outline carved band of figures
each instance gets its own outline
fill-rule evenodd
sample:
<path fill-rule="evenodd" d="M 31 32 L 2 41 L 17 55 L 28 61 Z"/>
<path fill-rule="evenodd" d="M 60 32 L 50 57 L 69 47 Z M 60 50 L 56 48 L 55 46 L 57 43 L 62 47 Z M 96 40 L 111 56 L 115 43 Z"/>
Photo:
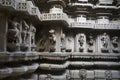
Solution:
<path fill-rule="evenodd" d="M 9 18 L 8 23 L 8 27 L 7 42 L 7 50 L 10 51 L 29 51 L 27 50 L 32 49 L 34 49 L 30 47 L 34 46 L 35 49 L 35 37 L 36 29 L 32 24 L 30 27 L 24 19 L 21 24 L 21 21 L 16 18 L 13 18 L 13 20 L 10 20 Z"/>

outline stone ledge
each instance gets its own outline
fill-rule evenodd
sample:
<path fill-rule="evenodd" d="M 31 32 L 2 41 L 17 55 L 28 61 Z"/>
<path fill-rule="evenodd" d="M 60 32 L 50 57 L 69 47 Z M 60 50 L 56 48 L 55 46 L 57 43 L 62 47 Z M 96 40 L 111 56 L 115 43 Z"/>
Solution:
<path fill-rule="evenodd" d="M 26 60 L 24 61 L 29 60 L 34 60 L 39 58 L 39 56 L 37 52 L 0 52 L 0 62 L 4 62 L 17 61 Z"/>

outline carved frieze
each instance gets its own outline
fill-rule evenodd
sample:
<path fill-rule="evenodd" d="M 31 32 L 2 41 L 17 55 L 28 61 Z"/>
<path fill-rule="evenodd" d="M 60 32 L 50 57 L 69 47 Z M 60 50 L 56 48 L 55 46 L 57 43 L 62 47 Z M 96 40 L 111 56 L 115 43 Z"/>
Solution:
<path fill-rule="evenodd" d="M 107 34 L 108 33 L 103 33 L 103 35 L 101 37 L 101 51 L 104 52 L 109 52 L 109 46 L 108 48 L 109 44 L 109 38 Z"/>

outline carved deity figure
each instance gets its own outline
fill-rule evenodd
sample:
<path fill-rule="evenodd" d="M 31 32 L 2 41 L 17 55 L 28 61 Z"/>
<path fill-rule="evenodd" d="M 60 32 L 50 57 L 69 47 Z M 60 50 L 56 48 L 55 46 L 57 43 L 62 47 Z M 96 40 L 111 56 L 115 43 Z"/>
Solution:
<path fill-rule="evenodd" d="M 119 43 L 118 36 L 114 36 L 113 38 L 112 36 L 112 39 L 113 51 L 114 52 L 118 53 L 119 52 L 119 48 L 118 47 Z"/>
<path fill-rule="evenodd" d="M 85 38 L 84 34 L 80 34 L 78 41 L 79 43 L 79 47 L 80 45 L 79 50 L 81 52 L 83 52 L 84 48 Z"/>
<path fill-rule="evenodd" d="M 78 40 L 78 41 L 80 45 L 80 47 L 83 47 L 84 41 L 85 43 L 85 38 L 83 34 L 80 34 L 80 36 Z"/>
<path fill-rule="evenodd" d="M 56 39 L 55 30 L 51 29 L 50 31 L 49 29 L 49 36 L 50 48 L 50 52 L 54 52 L 56 50 L 55 47 L 56 43 Z"/>
<path fill-rule="evenodd" d="M 91 52 L 93 51 L 93 47 L 94 41 L 92 34 L 90 34 L 88 44 L 88 48 L 89 46 L 88 51 Z"/>
<path fill-rule="evenodd" d="M 10 51 L 19 51 L 20 49 L 20 40 L 21 42 L 20 38 L 21 40 L 20 33 L 20 25 L 18 21 L 17 22 L 17 18 L 13 18 L 13 20 L 8 20 L 8 28 L 7 41 L 8 42 L 7 45 L 7 50 Z"/>
<path fill-rule="evenodd" d="M 108 40 L 109 42 L 107 33 L 104 33 L 101 38 L 101 40 L 103 48 L 107 49 L 108 47 Z"/>
<path fill-rule="evenodd" d="M 25 22 L 27 21 L 23 21 L 22 24 L 22 31 L 21 35 L 22 39 L 22 44 L 27 44 L 27 42 L 29 34 L 29 25 Z"/>
<path fill-rule="evenodd" d="M 61 51 L 64 52 L 65 52 L 66 47 L 65 42 L 65 36 L 64 32 L 61 36 Z"/>
<path fill-rule="evenodd" d="M 35 45 L 35 37 L 36 29 L 32 24 L 30 29 L 31 33 L 31 44 L 34 45 Z"/>
<path fill-rule="evenodd" d="M 8 42 L 18 44 L 16 43 L 20 43 L 20 24 L 18 23 L 16 18 L 12 19 L 14 20 L 9 20 L 8 33 Z"/>

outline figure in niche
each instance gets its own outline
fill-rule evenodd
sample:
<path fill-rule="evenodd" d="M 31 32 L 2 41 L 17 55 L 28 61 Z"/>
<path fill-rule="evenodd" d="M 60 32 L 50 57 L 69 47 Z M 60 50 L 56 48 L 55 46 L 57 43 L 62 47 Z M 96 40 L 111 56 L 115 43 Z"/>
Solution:
<path fill-rule="evenodd" d="M 65 52 L 66 48 L 65 41 L 65 35 L 64 32 L 61 36 L 61 52 Z"/>
<path fill-rule="evenodd" d="M 28 39 L 30 35 L 29 34 L 30 29 L 28 24 L 24 21 L 22 23 L 22 29 L 21 36 L 22 40 L 21 49 L 23 51 L 27 51 L 29 47 L 29 39 Z"/>
<path fill-rule="evenodd" d="M 27 44 L 27 41 L 29 33 L 28 34 L 29 30 L 29 26 L 24 20 L 22 23 L 22 34 L 21 32 L 22 42 L 23 44 Z"/>
<path fill-rule="evenodd" d="M 112 36 L 112 42 L 113 48 L 113 52 L 118 53 L 119 51 L 118 44 L 119 44 L 118 40 L 118 36 L 114 36 L 113 38 Z"/>
<path fill-rule="evenodd" d="M 50 48 L 50 52 L 54 52 L 56 50 L 55 47 L 56 43 L 56 39 L 55 30 L 51 29 L 50 31 L 49 29 L 49 36 Z"/>
<path fill-rule="evenodd" d="M 92 34 L 90 34 L 88 44 L 89 49 L 88 47 L 88 52 L 93 52 L 93 48 L 94 40 Z"/>
<path fill-rule="evenodd" d="M 17 18 L 12 19 L 14 20 L 9 20 L 8 23 L 8 32 L 7 36 L 8 40 L 7 38 L 8 44 L 7 43 L 8 47 L 7 45 L 8 51 L 11 51 L 20 50 L 20 38 L 21 40 L 20 35 L 20 25 L 17 21 Z"/>
<path fill-rule="evenodd" d="M 35 37 L 36 29 L 32 24 L 30 28 L 31 34 L 31 45 L 32 51 L 34 51 L 36 46 L 35 43 Z"/>
<path fill-rule="evenodd" d="M 101 38 L 102 46 L 102 52 L 108 52 L 108 43 L 109 39 L 107 33 L 104 33 Z"/>
<path fill-rule="evenodd" d="M 80 36 L 78 40 L 80 46 L 79 51 L 82 52 L 83 52 L 84 48 L 83 45 L 84 47 L 85 38 L 84 34 L 80 34 Z"/>
<path fill-rule="evenodd" d="M 85 69 L 81 69 L 79 72 L 80 80 L 86 80 L 87 72 Z"/>

